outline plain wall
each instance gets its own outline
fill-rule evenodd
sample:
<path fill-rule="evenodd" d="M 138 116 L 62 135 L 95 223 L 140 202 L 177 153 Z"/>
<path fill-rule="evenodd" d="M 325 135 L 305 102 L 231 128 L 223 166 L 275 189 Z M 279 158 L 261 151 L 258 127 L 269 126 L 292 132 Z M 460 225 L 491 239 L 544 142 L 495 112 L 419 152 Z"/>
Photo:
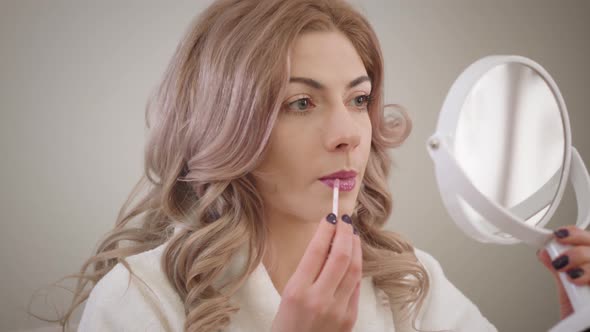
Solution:
<path fill-rule="evenodd" d="M 1 152 L 0 175 L 0 211 L 2 218 L 0 241 L 0 331 L 34 328 L 48 324 L 26 317 L 25 310 L 33 291 L 78 270 L 104 233 L 113 227 L 117 212 L 143 171 L 144 109 L 149 94 L 158 82 L 179 40 L 191 20 L 210 1 L 66 1 L 0 0 L 0 136 Z M 380 36 L 386 63 L 386 101 L 405 105 L 413 120 L 414 130 L 404 145 L 392 153 L 396 162 L 390 181 L 394 199 L 394 211 L 387 227 L 407 235 L 417 247 L 429 252 L 440 261 L 450 280 L 471 299 L 500 331 L 543 331 L 554 325 L 559 319 L 556 291 L 551 275 L 537 260 L 533 249 L 523 245 L 503 246 L 478 243 L 465 236 L 446 213 L 436 185 L 433 166 L 425 147 L 426 140 L 434 131 L 439 111 L 450 86 L 463 69 L 477 59 L 490 54 L 517 54 L 532 58 L 547 69 L 559 86 L 568 106 L 574 145 L 590 165 L 590 142 L 587 126 L 590 122 L 587 101 L 590 72 L 589 58 L 590 2 L 537 0 L 503 1 L 450 0 L 444 1 L 389 0 L 357 2 Z M 565 198 L 551 227 L 575 222 L 576 208 L 570 192 Z"/>

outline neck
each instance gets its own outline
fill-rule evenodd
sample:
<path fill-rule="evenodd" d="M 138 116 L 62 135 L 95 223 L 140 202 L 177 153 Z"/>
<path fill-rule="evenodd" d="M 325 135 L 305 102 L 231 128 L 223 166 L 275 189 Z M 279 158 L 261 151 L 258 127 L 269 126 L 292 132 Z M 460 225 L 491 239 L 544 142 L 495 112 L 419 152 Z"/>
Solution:
<path fill-rule="evenodd" d="M 267 242 L 268 248 L 263 257 L 263 263 L 278 293 L 282 295 L 283 290 L 288 281 L 296 270 L 301 259 L 318 226 L 318 221 L 314 222 L 300 219 L 290 214 L 286 214 L 275 211 L 267 211 L 266 216 L 266 220 L 268 231 Z"/>

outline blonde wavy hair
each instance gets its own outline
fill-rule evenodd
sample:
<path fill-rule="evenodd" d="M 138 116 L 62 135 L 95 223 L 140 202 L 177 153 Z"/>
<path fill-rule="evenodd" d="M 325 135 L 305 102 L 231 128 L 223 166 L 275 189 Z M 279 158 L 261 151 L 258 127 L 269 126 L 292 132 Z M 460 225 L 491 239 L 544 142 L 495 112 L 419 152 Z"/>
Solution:
<path fill-rule="evenodd" d="M 423 266 L 418 262 L 412 245 L 397 233 L 382 229 L 392 210 L 392 198 L 387 186 L 387 179 L 392 163 L 387 150 L 399 146 L 409 134 L 412 124 L 402 108 L 396 105 L 398 117 L 388 117 L 383 100 L 383 58 L 377 36 L 366 19 L 348 3 L 336 0 L 219 0 L 212 4 L 193 21 L 177 48 L 160 85 L 148 102 L 146 113 L 146 123 L 150 133 L 145 150 L 145 167 L 143 175 L 120 210 L 115 226 L 99 244 L 94 255 L 83 264 L 79 273 L 65 277 L 78 280 L 69 310 L 57 320 L 65 330 L 74 310 L 87 299 L 94 285 L 119 262 L 131 271 L 125 258 L 154 248 L 168 242 L 161 263 L 166 275 L 184 303 L 187 331 L 215 331 L 228 326 L 232 316 L 239 308 L 230 303 L 230 298 L 261 261 L 266 245 L 262 199 L 255 185 L 253 172 L 264 156 L 273 127 L 281 107 L 289 77 L 289 51 L 298 35 L 312 31 L 340 31 L 348 37 L 361 57 L 373 86 L 369 114 L 373 130 L 370 155 L 352 219 L 361 236 L 363 255 L 363 277 L 372 276 L 375 285 L 387 295 L 397 325 L 411 318 L 413 327 L 429 287 L 429 279 Z M 228 262 L 244 247 L 249 249 L 245 268 L 239 276 L 218 287 L 213 284 L 224 272 Z"/>

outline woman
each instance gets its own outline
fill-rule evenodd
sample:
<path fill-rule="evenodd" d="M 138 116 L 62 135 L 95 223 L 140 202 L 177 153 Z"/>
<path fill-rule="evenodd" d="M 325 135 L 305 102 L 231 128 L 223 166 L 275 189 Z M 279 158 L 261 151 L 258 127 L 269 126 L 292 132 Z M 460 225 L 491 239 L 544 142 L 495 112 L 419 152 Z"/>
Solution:
<path fill-rule="evenodd" d="M 79 328 L 83 331 L 126 330 L 217 331 L 354 331 L 409 331 L 414 330 L 496 331 L 477 308 L 447 280 L 436 260 L 395 233 L 381 229 L 391 212 L 392 200 L 386 184 L 391 162 L 386 151 L 401 144 L 410 131 L 409 119 L 386 121 L 383 110 L 383 61 L 378 40 L 367 20 L 345 3 L 334 0 L 218 0 L 197 18 L 180 44 L 146 113 L 151 131 L 146 148 L 145 173 L 121 211 L 117 224 L 82 268 L 72 308 L 63 318 L 66 322 L 75 306 L 88 299 Z M 568 252 L 571 261 L 560 270 L 590 271 L 590 235 L 570 227 L 571 236 L 563 240 L 576 246 Z M 339 210 L 331 214 L 333 177 L 340 178 Z M 582 274 L 572 281 L 588 285 L 588 273 Z M 563 296 L 562 316 L 572 312 Z M 550 267 L 545 252 L 539 257 Z"/>

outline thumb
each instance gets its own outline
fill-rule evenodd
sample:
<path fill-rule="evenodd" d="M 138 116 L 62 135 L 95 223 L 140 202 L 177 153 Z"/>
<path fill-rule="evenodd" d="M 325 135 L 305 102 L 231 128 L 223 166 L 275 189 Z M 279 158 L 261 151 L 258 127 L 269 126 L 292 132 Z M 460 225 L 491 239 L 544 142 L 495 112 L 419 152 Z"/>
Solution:
<path fill-rule="evenodd" d="M 551 259 L 549 255 L 545 249 L 541 249 L 537 251 L 537 257 L 540 262 L 548 269 L 555 279 L 559 280 L 558 274 L 553 267 L 551 263 Z"/>

